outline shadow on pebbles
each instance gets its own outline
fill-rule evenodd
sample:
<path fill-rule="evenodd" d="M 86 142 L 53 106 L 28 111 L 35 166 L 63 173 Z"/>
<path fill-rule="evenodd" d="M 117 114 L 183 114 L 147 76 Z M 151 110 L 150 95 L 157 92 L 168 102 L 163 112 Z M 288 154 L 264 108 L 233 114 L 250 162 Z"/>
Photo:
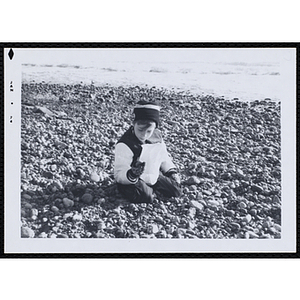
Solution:
<path fill-rule="evenodd" d="M 269 100 L 248 102 L 226 100 L 209 96 L 197 96 L 184 92 L 178 92 L 152 87 L 121 87 L 85 85 L 56 85 L 31 83 L 22 85 L 21 168 L 21 236 L 25 238 L 209 238 L 218 239 L 227 238 L 244 239 L 281 237 L 281 188 L 280 103 Z M 162 105 L 161 130 L 170 153 L 181 174 L 183 194 L 180 198 L 164 199 L 157 196 L 152 204 L 133 204 L 125 201 L 117 191 L 113 176 L 113 152 L 115 143 L 131 123 L 134 104 L 140 99 L 155 100 Z"/>

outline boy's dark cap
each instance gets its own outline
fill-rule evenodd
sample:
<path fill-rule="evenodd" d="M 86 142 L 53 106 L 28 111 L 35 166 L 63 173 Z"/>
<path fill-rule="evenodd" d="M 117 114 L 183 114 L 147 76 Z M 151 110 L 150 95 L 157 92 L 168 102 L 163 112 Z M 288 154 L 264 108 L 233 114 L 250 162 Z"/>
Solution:
<path fill-rule="evenodd" d="M 159 118 L 160 106 L 156 103 L 155 102 L 139 101 L 134 109 L 135 118 L 134 121 L 143 120 L 150 120 L 155 122 L 157 127 L 158 127 L 159 123 Z"/>

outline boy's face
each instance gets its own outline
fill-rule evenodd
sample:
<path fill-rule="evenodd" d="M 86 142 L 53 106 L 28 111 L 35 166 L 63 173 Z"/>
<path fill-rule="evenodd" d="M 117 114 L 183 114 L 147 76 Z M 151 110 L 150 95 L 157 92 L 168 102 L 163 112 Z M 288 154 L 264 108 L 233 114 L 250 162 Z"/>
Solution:
<path fill-rule="evenodd" d="M 153 133 L 153 132 L 156 127 L 156 126 L 155 122 L 149 122 L 138 121 L 134 122 L 134 132 L 136 136 L 140 141 L 144 143 L 148 138 L 150 138 Z"/>

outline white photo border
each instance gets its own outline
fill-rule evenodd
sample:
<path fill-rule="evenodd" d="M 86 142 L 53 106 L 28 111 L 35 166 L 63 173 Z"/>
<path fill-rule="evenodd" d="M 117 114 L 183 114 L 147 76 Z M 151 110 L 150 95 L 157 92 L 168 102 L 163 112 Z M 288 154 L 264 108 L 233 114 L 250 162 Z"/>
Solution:
<path fill-rule="evenodd" d="M 137 44 L 101 44 L 67 43 L 65 44 L 13 44 L 3 45 L 4 73 L 4 170 L 4 254 L 64 254 L 69 255 L 73 254 L 98 255 L 104 254 L 163 255 L 203 255 L 242 254 L 280 254 L 297 253 L 297 220 L 299 216 L 297 211 L 296 182 L 296 130 L 297 126 L 296 115 L 297 84 L 296 77 L 298 72 L 296 55 L 299 51 L 299 45 L 282 43 L 262 44 L 237 43 L 233 44 L 228 43 L 180 44 Z M 118 48 L 129 47 L 145 47 L 149 48 L 160 47 L 166 47 L 170 49 L 177 47 L 222 48 L 250 48 L 255 47 L 280 48 L 291 56 L 282 60 L 281 72 L 284 84 L 281 106 L 282 168 L 282 239 L 221 240 L 203 239 L 178 239 L 174 240 L 160 239 L 153 240 L 141 239 L 29 239 L 21 238 L 20 231 L 20 188 L 20 172 L 21 166 L 20 162 L 21 116 L 21 73 L 22 55 L 34 48 L 68 48 L 72 49 L 93 48 Z M 8 54 L 11 48 L 14 52 L 14 59 L 10 59 Z M 13 92 L 10 92 L 10 85 L 13 81 Z"/>

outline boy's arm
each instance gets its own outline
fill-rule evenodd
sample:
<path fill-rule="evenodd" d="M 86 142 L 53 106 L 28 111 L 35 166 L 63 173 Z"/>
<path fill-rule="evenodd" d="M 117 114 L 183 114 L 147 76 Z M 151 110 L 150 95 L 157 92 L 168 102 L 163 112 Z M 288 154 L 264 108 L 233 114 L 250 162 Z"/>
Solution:
<path fill-rule="evenodd" d="M 127 185 L 130 184 L 135 184 L 138 180 L 138 176 L 137 178 L 133 176 L 132 175 L 130 171 L 131 169 L 131 165 L 133 157 L 133 153 L 127 145 L 123 143 L 118 143 L 115 148 L 115 155 L 114 174 L 115 180 L 119 183 Z"/>
<path fill-rule="evenodd" d="M 163 146 L 163 160 L 161 166 L 161 170 L 163 173 L 164 174 L 168 176 L 169 174 L 169 176 L 173 173 L 177 173 L 177 169 L 172 160 L 167 150 L 166 146 L 164 142 L 162 142 Z"/>
<path fill-rule="evenodd" d="M 164 148 L 163 146 L 164 152 L 164 160 L 161 165 L 161 170 L 165 176 L 172 178 L 179 186 L 181 183 L 180 175 L 179 175 L 176 167 L 172 161 L 172 160 L 166 148 L 166 146 L 163 141 Z"/>

